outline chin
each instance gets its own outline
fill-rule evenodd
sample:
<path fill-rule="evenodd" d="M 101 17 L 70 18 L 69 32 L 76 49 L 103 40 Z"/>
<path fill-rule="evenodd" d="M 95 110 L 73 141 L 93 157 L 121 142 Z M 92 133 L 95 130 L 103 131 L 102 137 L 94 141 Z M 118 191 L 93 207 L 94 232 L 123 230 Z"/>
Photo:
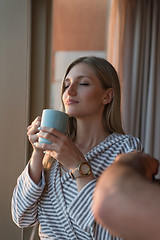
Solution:
<path fill-rule="evenodd" d="M 70 116 L 68 117 L 76 117 L 77 115 L 74 110 L 74 112 L 72 111 L 67 111 L 66 109 L 66 113 Z"/>
<path fill-rule="evenodd" d="M 76 118 L 77 116 L 77 115 L 69 113 L 66 113 L 70 116 L 68 117 L 72 117 Z"/>

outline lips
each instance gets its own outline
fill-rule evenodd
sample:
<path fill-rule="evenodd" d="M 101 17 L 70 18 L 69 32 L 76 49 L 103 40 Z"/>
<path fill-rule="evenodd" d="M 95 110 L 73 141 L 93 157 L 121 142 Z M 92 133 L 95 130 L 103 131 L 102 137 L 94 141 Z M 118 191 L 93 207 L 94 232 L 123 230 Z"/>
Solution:
<path fill-rule="evenodd" d="M 68 105 L 77 104 L 78 102 L 78 101 L 74 99 L 70 99 L 70 98 L 66 101 L 66 105 Z"/>

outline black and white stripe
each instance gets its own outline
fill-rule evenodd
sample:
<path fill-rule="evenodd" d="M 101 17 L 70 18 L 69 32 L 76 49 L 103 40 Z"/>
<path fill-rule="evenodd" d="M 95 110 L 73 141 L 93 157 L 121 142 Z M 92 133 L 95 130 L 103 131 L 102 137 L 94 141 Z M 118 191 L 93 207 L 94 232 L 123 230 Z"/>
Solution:
<path fill-rule="evenodd" d="M 14 190 L 12 201 L 12 216 L 15 223 L 20 227 L 25 227 L 33 225 L 38 220 L 40 224 L 39 233 L 41 239 L 62 240 L 118 240 L 120 239 L 109 234 L 108 230 L 104 229 L 94 221 L 93 214 L 91 209 L 93 193 L 97 179 L 100 175 L 114 160 L 117 155 L 121 153 L 130 152 L 134 150 L 143 151 L 143 150 L 140 140 L 129 135 L 121 135 L 113 133 L 89 152 L 85 156 L 86 160 L 90 163 L 95 179 L 89 183 L 78 193 L 75 180 L 71 178 L 67 171 L 63 176 L 60 176 L 60 166 L 58 162 L 53 165 L 51 171 L 48 185 L 44 193 L 43 191 L 45 184 L 43 175 L 40 185 L 36 185 L 31 179 L 28 173 L 28 164 L 18 180 L 17 185 Z"/>

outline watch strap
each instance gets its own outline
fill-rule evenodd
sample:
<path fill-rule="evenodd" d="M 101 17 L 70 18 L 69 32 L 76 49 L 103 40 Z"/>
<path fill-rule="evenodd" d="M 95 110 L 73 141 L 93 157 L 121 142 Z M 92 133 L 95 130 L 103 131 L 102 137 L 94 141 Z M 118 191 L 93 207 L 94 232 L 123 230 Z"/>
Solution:
<path fill-rule="evenodd" d="M 74 179 L 84 176 L 84 175 L 81 174 L 78 169 L 74 169 L 76 170 L 70 172 L 71 177 Z"/>

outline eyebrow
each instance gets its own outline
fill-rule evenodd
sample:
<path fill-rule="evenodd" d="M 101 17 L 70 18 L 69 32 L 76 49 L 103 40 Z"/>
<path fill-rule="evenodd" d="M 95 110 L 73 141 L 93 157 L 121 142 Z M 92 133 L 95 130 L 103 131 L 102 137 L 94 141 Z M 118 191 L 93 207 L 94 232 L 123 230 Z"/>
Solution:
<path fill-rule="evenodd" d="M 89 79 L 91 78 L 85 75 L 81 75 L 75 78 L 78 79 L 78 80 L 84 78 L 88 78 Z M 70 80 L 70 78 L 65 78 L 64 81 L 65 82 Z"/>

